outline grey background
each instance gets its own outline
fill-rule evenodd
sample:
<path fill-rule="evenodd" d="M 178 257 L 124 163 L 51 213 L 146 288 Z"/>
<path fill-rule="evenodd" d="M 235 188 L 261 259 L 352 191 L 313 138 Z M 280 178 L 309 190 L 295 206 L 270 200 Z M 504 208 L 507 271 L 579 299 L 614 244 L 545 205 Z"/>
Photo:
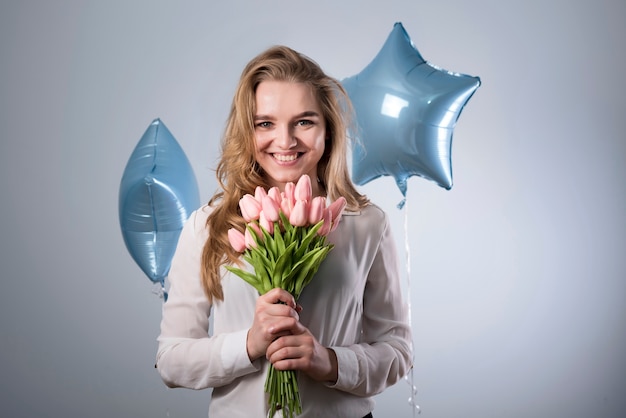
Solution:
<path fill-rule="evenodd" d="M 119 180 L 131 151 L 151 121 L 160 116 L 189 156 L 199 181 L 203 202 L 216 189 L 213 175 L 220 136 L 236 81 L 244 64 L 260 50 L 277 43 L 289 45 L 315 58 L 328 72 L 340 79 L 356 74 L 373 59 L 397 21 L 401 21 L 425 59 L 445 69 L 481 77 L 483 84 L 463 110 L 454 134 L 453 153 L 454 188 L 448 191 L 415 176 L 409 181 L 408 208 L 402 212 L 394 207 L 402 198 L 391 177 L 380 178 L 360 188 L 390 213 L 400 249 L 408 236 L 411 266 L 404 283 L 412 309 L 417 397 L 424 418 L 545 417 L 621 417 L 626 408 L 625 139 L 626 3 L 622 1 L 486 1 L 231 1 L 4 1 L 0 4 L 0 234 L 0 415 L 10 417 L 206 417 L 209 392 L 165 388 L 153 367 L 161 305 L 148 280 L 129 256 L 121 238 L 117 210 Z M 402 381 L 378 397 L 376 417 L 411 417 L 410 386 Z"/>

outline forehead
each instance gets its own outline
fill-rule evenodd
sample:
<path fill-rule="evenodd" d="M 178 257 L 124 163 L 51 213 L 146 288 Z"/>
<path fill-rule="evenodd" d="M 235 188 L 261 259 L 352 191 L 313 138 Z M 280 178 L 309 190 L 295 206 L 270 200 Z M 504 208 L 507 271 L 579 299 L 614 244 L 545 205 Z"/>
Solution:
<path fill-rule="evenodd" d="M 255 94 L 256 109 L 257 113 L 276 112 L 280 111 L 282 113 L 291 111 L 298 112 L 305 110 L 319 112 L 320 108 L 315 92 L 310 84 L 298 82 L 278 81 L 268 80 L 260 83 L 257 87 Z"/>

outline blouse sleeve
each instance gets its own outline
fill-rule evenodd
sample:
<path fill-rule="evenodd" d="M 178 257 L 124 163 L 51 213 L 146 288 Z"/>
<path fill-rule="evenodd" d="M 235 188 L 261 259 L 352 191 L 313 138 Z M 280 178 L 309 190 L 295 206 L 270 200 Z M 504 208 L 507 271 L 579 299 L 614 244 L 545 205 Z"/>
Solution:
<path fill-rule="evenodd" d="M 368 274 L 363 297 L 362 342 L 346 347 L 332 347 L 338 357 L 338 380 L 332 387 L 360 396 L 371 396 L 379 393 L 405 376 L 412 365 L 412 340 L 411 331 L 408 321 L 408 306 L 403 298 L 399 278 L 397 252 L 387 217 L 383 214 L 384 218 L 377 224 L 382 226 L 382 233 Z"/>
<path fill-rule="evenodd" d="M 209 320 L 211 305 L 203 290 L 200 270 L 202 253 L 208 234 L 205 226 L 209 208 L 205 206 L 192 214 L 183 228 L 171 266 L 168 278 L 170 283 L 169 296 L 163 307 L 160 334 L 158 338 L 157 368 L 164 382 L 170 387 L 184 387 L 194 389 L 200 389 L 225 385 L 239 377 L 259 370 L 260 362 L 250 362 L 246 349 L 247 330 L 209 336 Z"/>

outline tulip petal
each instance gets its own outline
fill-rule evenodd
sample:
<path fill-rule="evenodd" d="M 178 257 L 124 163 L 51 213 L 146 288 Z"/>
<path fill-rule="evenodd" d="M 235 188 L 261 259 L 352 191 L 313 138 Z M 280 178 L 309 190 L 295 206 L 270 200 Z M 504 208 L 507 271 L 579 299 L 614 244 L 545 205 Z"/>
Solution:
<path fill-rule="evenodd" d="M 239 204 L 240 209 L 244 218 L 246 222 L 250 222 L 254 220 L 258 220 L 260 212 L 262 208 L 260 202 L 255 199 L 255 197 L 249 194 L 246 194 L 240 199 Z"/>
<path fill-rule="evenodd" d="M 287 219 L 289 218 L 292 210 L 293 209 L 289 202 L 288 198 L 284 197 L 282 201 L 280 206 L 281 210 Z"/>
<path fill-rule="evenodd" d="M 328 207 L 331 211 L 333 221 L 334 221 L 338 220 L 341 216 L 342 213 L 345 208 L 347 203 L 345 198 L 342 196 L 336 200 L 329 205 Z"/>
<path fill-rule="evenodd" d="M 262 201 L 263 197 L 267 196 L 267 193 L 265 189 L 261 186 L 257 186 L 255 190 L 255 194 L 254 196 L 257 201 L 260 202 Z"/>
<path fill-rule="evenodd" d="M 323 217 L 326 204 L 326 198 L 322 196 L 316 196 L 312 201 L 310 205 L 309 212 L 309 224 L 314 225 L 318 223 Z"/>
<path fill-rule="evenodd" d="M 246 248 L 245 237 L 243 233 L 234 228 L 230 228 L 228 231 L 228 238 L 231 245 L 235 251 L 239 252 L 243 252 Z"/>
<path fill-rule="evenodd" d="M 256 248 L 257 246 L 256 242 L 253 237 L 249 229 L 247 227 L 244 234 L 245 242 L 245 246 L 248 248 Z"/>
<path fill-rule="evenodd" d="M 284 192 L 284 197 L 287 198 L 287 199 L 292 209 L 295 204 L 295 187 L 294 183 L 290 182 L 289 182 L 285 185 Z"/>
<path fill-rule="evenodd" d="M 326 208 L 323 213 L 323 219 L 324 223 L 318 231 L 318 235 L 323 236 L 325 236 L 329 234 L 331 230 L 332 222 L 332 215 L 330 209 Z"/>
<path fill-rule="evenodd" d="M 273 235 L 274 231 L 274 221 L 273 221 L 267 217 L 269 216 L 266 215 L 264 210 L 262 210 L 260 214 L 259 220 L 260 226 L 264 229 L 271 235 Z"/>
<path fill-rule="evenodd" d="M 268 196 L 264 196 L 261 202 L 262 206 L 262 210 L 267 220 L 273 223 L 279 220 L 279 214 L 280 208 L 279 204 L 272 198 Z"/>
<path fill-rule="evenodd" d="M 268 192 L 268 196 L 272 199 L 279 204 L 282 200 L 281 192 L 280 191 L 278 187 L 272 187 Z"/>
<path fill-rule="evenodd" d="M 294 195 L 296 200 L 307 201 L 311 201 L 312 192 L 311 181 L 308 175 L 305 174 L 300 177 L 295 187 Z"/>
<path fill-rule="evenodd" d="M 341 196 L 327 207 L 330 209 L 332 218 L 332 225 L 331 232 L 335 230 L 337 227 L 341 218 L 343 211 L 345 208 L 347 203 L 345 198 Z"/>
<path fill-rule="evenodd" d="M 290 224 L 294 226 L 306 226 L 308 219 L 308 213 L 307 202 L 303 200 L 297 200 L 295 205 L 290 215 L 289 220 Z"/>

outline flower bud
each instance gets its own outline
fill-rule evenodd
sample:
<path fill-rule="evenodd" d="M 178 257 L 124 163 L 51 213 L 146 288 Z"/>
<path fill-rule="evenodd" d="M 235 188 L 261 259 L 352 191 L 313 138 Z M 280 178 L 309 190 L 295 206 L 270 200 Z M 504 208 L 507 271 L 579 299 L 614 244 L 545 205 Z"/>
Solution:
<path fill-rule="evenodd" d="M 246 246 L 245 238 L 243 233 L 234 228 L 230 228 L 228 231 L 228 238 L 230 243 L 234 250 L 241 253 L 245 250 Z"/>
<path fill-rule="evenodd" d="M 284 194 L 283 198 L 286 198 L 289 203 L 291 210 L 295 204 L 295 187 L 294 183 L 290 182 L 288 182 L 285 186 L 283 195 Z"/>
<path fill-rule="evenodd" d="M 329 208 L 331 212 L 332 221 L 332 225 L 331 232 L 335 230 L 337 227 L 341 218 L 344 209 L 347 203 L 345 198 L 342 196 L 329 205 L 328 209 Z"/>
<path fill-rule="evenodd" d="M 296 201 L 300 200 L 303 201 L 310 201 L 312 196 L 312 190 L 310 177 L 305 174 L 300 177 L 296 185 L 294 193 Z"/>
<path fill-rule="evenodd" d="M 289 220 L 290 224 L 294 226 L 306 226 L 308 219 L 308 213 L 307 202 L 302 200 L 297 200 L 295 205 L 290 215 Z"/>
<path fill-rule="evenodd" d="M 268 196 L 272 199 L 279 204 L 282 200 L 281 192 L 280 191 L 278 187 L 272 187 L 268 192 Z"/>
<path fill-rule="evenodd" d="M 260 211 L 262 210 L 260 202 L 255 199 L 253 195 L 247 194 L 241 198 L 239 202 L 239 206 L 241 210 L 243 218 L 248 222 L 255 220 L 258 220 Z"/>
<path fill-rule="evenodd" d="M 340 218 L 345 207 L 347 203 L 345 198 L 342 196 L 336 200 L 329 205 L 328 207 L 331 211 L 331 215 L 333 220 L 333 222 L 337 222 Z"/>
<path fill-rule="evenodd" d="M 321 236 L 325 236 L 329 234 L 331 230 L 332 222 L 332 217 L 330 209 L 326 208 L 323 213 L 323 218 L 324 222 L 320 228 L 317 233 Z"/>
<path fill-rule="evenodd" d="M 263 197 L 268 195 L 265 189 L 261 186 L 257 186 L 255 190 L 255 196 L 254 194 L 255 199 L 259 202 L 261 202 Z"/>
<path fill-rule="evenodd" d="M 281 210 L 287 219 L 289 219 L 293 207 L 290 203 L 289 199 L 287 197 L 283 197 L 283 198 L 280 205 Z"/>
<path fill-rule="evenodd" d="M 309 224 L 314 225 L 318 223 L 322 219 L 324 215 L 324 211 L 326 207 L 326 197 L 319 196 L 314 198 L 311 202 L 309 210 L 309 219 L 308 217 Z"/>
<path fill-rule="evenodd" d="M 255 222 L 248 223 L 244 236 L 246 247 L 249 248 L 256 248 L 257 244 L 251 232 L 249 227 L 251 227 L 254 231 L 259 240 L 262 240 L 263 236 L 259 225 Z"/>
<path fill-rule="evenodd" d="M 264 210 L 262 210 L 260 214 L 259 221 L 260 226 L 264 229 L 271 235 L 274 233 L 274 221 L 268 219 L 267 215 L 266 215 Z"/>
<path fill-rule="evenodd" d="M 264 196 L 261 202 L 262 207 L 262 211 L 266 219 L 271 222 L 275 222 L 279 220 L 279 214 L 280 208 L 279 203 L 272 198 L 268 196 Z"/>

